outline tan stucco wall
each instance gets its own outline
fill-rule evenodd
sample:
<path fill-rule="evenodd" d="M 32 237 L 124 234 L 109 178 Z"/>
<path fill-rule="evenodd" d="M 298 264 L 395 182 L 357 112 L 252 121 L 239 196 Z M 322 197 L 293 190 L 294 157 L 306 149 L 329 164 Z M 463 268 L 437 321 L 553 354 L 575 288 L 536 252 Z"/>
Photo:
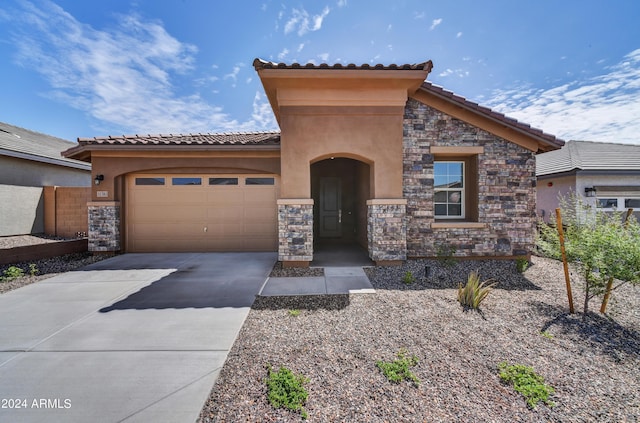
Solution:
<path fill-rule="evenodd" d="M 402 108 L 392 107 L 282 107 L 280 110 L 282 179 L 281 198 L 311 198 L 310 165 L 317 161 L 332 157 L 344 157 L 357 159 L 370 165 L 370 195 L 374 198 L 402 198 Z"/>

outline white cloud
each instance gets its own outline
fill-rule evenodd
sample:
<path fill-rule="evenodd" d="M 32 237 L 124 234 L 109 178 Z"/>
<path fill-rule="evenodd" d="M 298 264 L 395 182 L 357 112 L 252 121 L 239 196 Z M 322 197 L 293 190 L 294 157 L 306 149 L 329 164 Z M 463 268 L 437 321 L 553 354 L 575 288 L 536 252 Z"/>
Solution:
<path fill-rule="evenodd" d="M 97 126 L 115 128 L 130 133 L 159 133 L 202 132 L 216 130 L 264 129 L 263 124 L 273 125 L 271 121 L 257 115 L 242 123 L 230 118 L 220 107 L 209 104 L 198 94 L 177 94 L 176 80 L 182 78 L 197 86 L 197 79 L 190 75 L 195 67 L 197 48 L 178 40 L 166 32 L 161 22 L 146 20 L 134 14 L 117 16 L 117 25 L 101 30 L 97 30 L 79 21 L 54 3 L 45 0 L 39 7 L 25 1 L 12 17 L 15 32 L 13 41 L 17 50 L 17 60 L 21 65 L 39 72 L 52 88 L 47 96 L 82 111 L 98 121 Z M 236 80 L 242 64 L 238 64 L 225 78 Z M 264 108 L 263 100 L 254 98 L 254 110 Z"/>
<path fill-rule="evenodd" d="M 338 0 L 337 2 L 337 6 L 340 8 L 347 6 L 347 0 Z"/>
<path fill-rule="evenodd" d="M 284 48 L 278 55 L 278 59 L 280 60 L 284 60 L 288 54 L 289 52 L 290 51 L 286 48 Z"/>
<path fill-rule="evenodd" d="M 621 62 L 608 68 L 608 73 L 580 81 L 576 81 L 547 89 L 535 88 L 529 85 L 493 92 L 493 98 L 486 104 L 499 111 L 566 140 L 572 139 L 631 143 L 640 144 L 640 68 L 640 48 L 626 55 Z"/>
<path fill-rule="evenodd" d="M 443 20 L 442 18 L 437 18 L 439 19 L 435 19 L 432 21 L 432 25 L 430 26 L 430 30 L 434 30 L 437 26 L 441 24 Z"/>
<path fill-rule="evenodd" d="M 322 53 L 317 55 L 321 60 L 321 61 L 326 63 L 328 60 L 330 55 L 328 54 L 330 53 Z"/>
<path fill-rule="evenodd" d="M 426 15 L 425 12 L 414 12 L 414 19 L 424 19 Z"/>
<path fill-rule="evenodd" d="M 391 31 L 393 27 L 392 28 L 392 24 L 389 24 L 387 27 L 387 32 L 390 32 Z"/>
<path fill-rule="evenodd" d="M 329 7 L 325 7 L 321 13 L 317 15 L 311 16 L 309 14 L 305 9 L 293 9 L 291 18 L 285 23 L 284 32 L 286 34 L 296 31 L 299 36 L 302 36 L 309 32 L 317 31 L 321 29 L 324 18 L 326 18 L 330 12 Z"/>
<path fill-rule="evenodd" d="M 437 75 L 443 77 L 447 77 L 453 75 L 457 76 L 461 78 L 469 76 L 469 71 L 462 69 L 452 69 L 448 68 L 444 71 Z"/>
<path fill-rule="evenodd" d="M 304 43 L 300 43 L 297 49 L 297 52 L 301 52 L 304 49 L 305 45 Z"/>
<path fill-rule="evenodd" d="M 456 34 L 456 38 L 461 38 L 463 34 L 463 32 L 459 32 Z"/>

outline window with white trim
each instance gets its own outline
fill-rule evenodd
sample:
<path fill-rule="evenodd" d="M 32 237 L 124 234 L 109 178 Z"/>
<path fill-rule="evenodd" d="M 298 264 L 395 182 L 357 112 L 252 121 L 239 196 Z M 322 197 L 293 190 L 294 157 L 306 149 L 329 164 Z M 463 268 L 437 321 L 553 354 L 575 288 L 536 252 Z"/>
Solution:
<path fill-rule="evenodd" d="M 444 219 L 461 219 L 465 218 L 465 180 L 464 175 L 465 161 L 434 161 L 434 202 L 435 218 Z"/>

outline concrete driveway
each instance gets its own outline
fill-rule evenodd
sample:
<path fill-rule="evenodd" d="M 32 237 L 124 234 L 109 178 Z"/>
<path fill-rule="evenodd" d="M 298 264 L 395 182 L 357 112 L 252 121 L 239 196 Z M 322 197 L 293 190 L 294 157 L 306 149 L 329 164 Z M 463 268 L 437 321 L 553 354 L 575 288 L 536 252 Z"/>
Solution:
<path fill-rule="evenodd" d="M 60 422 L 192 422 L 196 420 L 255 298 L 277 258 L 275 253 L 186 253 L 182 254 L 129 254 L 108 259 L 74 272 L 67 273 L 0 295 L 0 421 L 31 422 L 53 421 Z"/>

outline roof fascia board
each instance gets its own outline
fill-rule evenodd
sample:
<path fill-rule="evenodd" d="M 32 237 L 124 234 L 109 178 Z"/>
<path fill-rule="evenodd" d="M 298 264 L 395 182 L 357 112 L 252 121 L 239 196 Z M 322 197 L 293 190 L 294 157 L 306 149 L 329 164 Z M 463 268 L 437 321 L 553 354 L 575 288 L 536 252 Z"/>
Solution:
<path fill-rule="evenodd" d="M 35 155 L 27 153 L 18 152 L 4 149 L 0 149 L 0 155 L 44 163 L 59 166 L 72 168 L 82 170 L 91 170 L 91 164 L 70 162 L 61 159 L 59 160 L 53 158 Z"/>
<path fill-rule="evenodd" d="M 546 144 L 541 139 L 518 128 L 510 126 L 506 123 L 492 117 L 480 114 L 476 111 L 461 104 L 451 102 L 448 98 L 444 97 L 432 92 L 422 89 L 420 89 L 409 96 L 432 107 L 443 112 L 489 132 L 495 135 L 508 140 L 529 150 L 535 152 L 541 150 L 545 151 Z"/>

